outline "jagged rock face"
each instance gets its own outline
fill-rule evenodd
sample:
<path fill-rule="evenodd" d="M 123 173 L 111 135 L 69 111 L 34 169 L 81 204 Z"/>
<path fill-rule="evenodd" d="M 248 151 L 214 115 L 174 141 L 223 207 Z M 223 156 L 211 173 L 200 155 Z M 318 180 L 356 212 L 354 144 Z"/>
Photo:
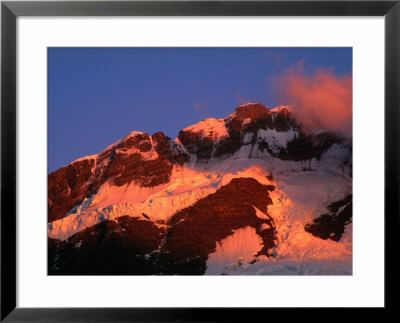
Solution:
<path fill-rule="evenodd" d="M 343 235 L 345 226 L 351 222 L 352 218 L 352 195 L 348 195 L 348 196 L 341 200 L 332 203 L 327 207 L 329 212 L 313 220 L 313 222 L 305 225 L 305 231 L 309 232 L 315 236 L 325 240 L 330 239 L 334 241 L 339 241 Z"/>
<path fill-rule="evenodd" d="M 179 145 L 172 141 L 172 139 L 165 135 L 161 132 L 158 132 L 152 135 L 153 143 L 155 144 L 155 148 L 158 154 L 172 163 L 182 165 L 190 160 L 189 155 L 183 151 Z"/>
<path fill-rule="evenodd" d="M 120 217 L 113 221 L 106 221 L 77 233 L 64 242 L 49 239 L 49 272 L 53 274 L 152 274 L 204 274 L 208 255 L 215 251 L 217 242 L 232 234 L 233 230 L 249 226 L 254 227 L 263 240 L 263 246 L 257 255 L 265 255 L 269 257 L 271 248 L 275 245 L 276 234 L 273 219 L 268 216 L 267 208 L 272 202 L 268 194 L 275 187 L 261 184 L 253 178 L 239 178 L 222 187 L 215 193 L 200 200 L 192 206 L 176 213 L 170 220 L 166 229 L 157 227 L 153 222 L 126 216 Z M 264 213 L 263 219 L 257 216 L 254 206 Z"/>
<path fill-rule="evenodd" d="M 168 182 L 171 174 L 172 165 L 168 159 L 160 155 L 158 155 L 156 159 L 151 158 L 147 159 L 140 154 L 148 152 L 153 148 L 149 134 L 138 134 L 125 140 L 116 146 L 110 156 L 111 158 L 109 166 L 103 177 L 103 182 L 111 178 L 115 178 L 113 182 L 115 185 L 120 186 L 131 182 L 138 183 L 145 187 L 149 187 L 156 186 L 160 184 Z M 134 152 L 130 151 L 135 148 Z"/>
<path fill-rule="evenodd" d="M 234 119 L 237 120 L 243 120 L 249 118 L 250 118 L 254 121 L 264 117 L 268 114 L 269 110 L 266 107 L 259 103 L 250 103 L 237 107 L 235 110 Z"/>
<path fill-rule="evenodd" d="M 198 132 L 191 130 L 181 130 L 178 137 L 180 141 L 191 154 L 195 154 L 199 160 L 207 160 L 211 158 L 218 158 L 232 155 L 244 145 L 249 144 L 255 145 L 262 152 L 266 150 L 273 156 L 285 160 L 292 160 L 297 161 L 318 158 L 335 143 L 341 141 L 339 138 L 326 132 L 315 136 L 304 133 L 301 128 L 296 122 L 288 108 L 282 107 L 276 111 L 257 103 L 237 107 L 235 113 L 223 120 L 228 136 L 215 140 L 210 136 L 204 135 L 201 128 Z M 266 130 L 269 129 L 281 133 L 291 131 L 295 131 L 297 134 L 292 140 L 288 142 L 287 147 L 281 148 L 278 152 L 271 149 L 267 140 L 258 134 L 259 130 Z M 252 138 L 250 142 L 245 142 L 245 138 L 250 135 L 251 139 Z"/>
<path fill-rule="evenodd" d="M 168 183 L 171 175 L 172 165 L 168 160 L 162 158 L 158 158 L 154 160 L 143 160 L 139 154 L 131 154 L 127 156 L 120 154 L 115 154 L 112 164 L 107 173 L 105 180 L 114 177 L 113 183 L 118 186 L 121 186 L 132 182 L 140 185 L 144 187 L 153 187 L 164 183 Z"/>
<path fill-rule="evenodd" d="M 341 143 L 341 139 L 327 131 L 304 132 L 287 107 L 271 109 L 257 103 L 237 107 L 235 112 L 224 119 L 207 119 L 180 131 L 177 139 L 173 140 L 160 132 L 151 135 L 135 131 L 97 155 L 82 158 L 48 175 L 48 206 L 49 236 L 67 240 L 62 241 L 49 238 L 49 274 L 160 274 L 177 274 L 184 275 L 205 274 L 207 266 L 212 267 L 212 254 L 218 251 L 217 244 L 241 229 L 251 229 L 250 238 L 256 236 L 256 249 L 262 243 L 256 256 L 274 257 L 279 248 L 281 236 L 276 230 L 283 226 L 281 220 L 275 222 L 266 209 L 272 204 L 271 195 L 279 203 L 286 198 L 284 190 L 297 184 L 296 172 L 311 173 L 303 161 L 315 159 L 313 173 L 321 172 L 324 178 L 334 179 L 335 187 L 343 188 L 343 196 L 330 184 L 324 189 L 335 198 L 323 199 L 330 202 L 352 192 L 341 182 L 337 186 L 335 176 L 345 176 L 344 165 L 351 162 L 351 153 L 342 145 L 336 145 L 320 160 L 321 156 L 336 143 Z M 339 241 L 347 224 L 351 222 L 351 196 L 327 206 L 329 212 L 314 219 L 312 223 L 304 224 L 304 216 L 299 224 L 303 233 L 324 242 Z M 282 205 L 270 208 L 271 213 L 278 219 L 277 209 L 291 206 L 286 199 Z M 339 175 L 336 168 L 339 162 L 344 172 Z M 300 180 L 299 188 L 304 189 L 306 180 Z M 334 156 L 338 150 L 342 153 L 338 159 Z M 231 179 L 229 183 L 221 187 L 220 185 Z"/>
<path fill-rule="evenodd" d="M 341 141 L 335 136 L 326 132 L 314 136 L 303 133 L 288 109 L 283 107 L 278 110 L 272 110 L 258 103 L 237 107 L 235 113 L 222 120 L 214 120 L 227 134 L 217 138 L 213 132 L 204 133 L 202 129 L 181 130 L 178 137 L 182 146 L 167 137 L 161 132 L 157 132 L 153 136 L 143 133 L 138 133 L 125 139 L 91 159 L 90 158 L 78 161 L 60 169 L 49 175 L 48 180 L 48 200 L 49 222 L 62 218 L 74 205 L 78 204 L 95 192 L 103 184 L 107 181 L 111 181 L 113 185 L 120 186 L 130 183 L 134 183 L 146 187 L 154 187 L 169 182 L 173 165 L 183 165 L 191 159 L 189 154 L 196 155 L 199 161 L 207 161 L 213 158 L 229 157 L 245 145 L 252 145 L 257 150 L 262 152 L 267 151 L 273 156 L 285 160 L 304 161 L 320 157 L 333 144 Z M 285 146 L 277 150 L 272 148 L 270 142 L 258 133 L 269 129 L 281 133 L 295 130 L 296 134 Z M 250 135 L 251 140 L 246 142 L 245 138 Z"/>
<path fill-rule="evenodd" d="M 272 202 L 268 193 L 275 187 L 263 185 L 251 178 L 239 178 L 233 180 L 216 192 L 197 202 L 192 206 L 182 210 L 174 215 L 170 220 L 168 224 L 172 226 L 168 231 L 165 243 L 161 250 L 164 254 L 163 259 L 163 264 L 168 264 L 172 267 L 164 266 L 167 273 L 176 272 L 180 274 L 203 274 L 206 268 L 205 263 L 209 254 L 215 251 L 216 242 L 232 234 L 232 230 L 249 226 L 254 227 L 263 240 L 264 245 L 259 254 L 270 256 L 269 250 L 274 246 L 275 233 L 273 219 L 268 216 L 267 208 Z M 258 218 L 254 206 L 265 214 L 265 218 Z M 269 229 L 262 229 L 264 223 Z"/>
<path fill-rule="evenodd" d="M 95 158 L 90 158 L 75 162 L 48 175 L 48 221 L 50 222 L 64 217 L 70 209 L 91 195 L 103 184 L 108 181 L 117 186 L 121 186 L 132 182 L 145 187 L 152 187 L 169 182 L 173 164 L 182 164 L 190 159 L 188 155 L 178 149 L 171 139 L 166 136 L 161 132 L 154 134 L 151 141 L 149 134 L 141 133 L 129 137 L 101 153 Z"/>
<path fill-rule="evenodd" d="M 152 145 L 150 141 L 150 136 L 145 133 L 141 133 L 143 134 L 138 134 L 134 136 L 132 136 L 128 138 L 119 144 L 117 148 L 122 153 L 126 153 L 129 149 L 133 148 L 137 148 L 140 152 L 149 152 L 152 147 Z"/>
<path fill-rule="evenodd" d="M 48 175 L 48 221 L 50 222 L 62 218 L 71 207 L 84 199 L 87 194 L 90 194 L 90 189 L 83 185 L 92 177 L 92 168 L 94 165 L 94 160 L 83 160 L 62 168 Z"/>
<path fill-rule="evenodd" d="M 247 104 L 236 108 L 235 113 L 232 118 L 226 118 L 227 124 L 230 134 L 234 137 L 240 133 L 242 134 L 248 132 L 256 132 L 260 129 L 273 129 L 279 132 L 289 131 L 292 127 L 298 128 L 298 125 L 294 121 L 288 108 L 283 107 L 277 111 L 274 111 L 258 103 L 253 104 Z"/>
<path fill-rule="evenodd" d="M 49 239 L 49 254 L 48 270 L 50 274 L 91 275 L 100 275 L 153 274 L 157 273 L 156 269 L 145 255 L 157 249 L 160 245 L 162 236 L 161 232 L 153 222 L 127 216 L 122 216 L 113 221 L 106 221 L 75 234 L 66 241 L 60 241 L 53 239 Z"/>
<path fill-rule="evenodd" d="M 246 134 L 253 132 L 256 134 L 259 129 L 282 129 L 278 131 L 286 131 L 293 123 L 289 113 L 285 114 L 281 112 L 272 112 L 266 107 L 258 103 L 237 107 L 234 114 L 220 121 L 226 129 L 228 135 L 215 141 L 212 135 L 204 135 L 201 128 L 194 132 L 192 128 L 181 130 L 178 137 L 180 141 L 190 153 L 195 154 L 199 160 L 204 160 L 213 157 L 217 158 L 235 153 L 243 144 L 243 139 Z"/>
<path fill-rule="evenodd" d="M 281 149 L 279 153 L 274 155 L 283 160 L 302 161 L 309 160 L 313 158 L 320 159 L 323 153 L 327 151 L 334 143 L 340 142 L 340 139 L 333 135 L 328 133 L 324 133 L 313 136 L 307 135 L 301 132 L 292 141 L 288 142 L 286 149 Z M 269 152 L 273 154 L 274 153 L 269 150 L 269 146 L 267 142 L 264 141 L 259 143 L 259 148 L 262 152 L 265 148 Z"/>

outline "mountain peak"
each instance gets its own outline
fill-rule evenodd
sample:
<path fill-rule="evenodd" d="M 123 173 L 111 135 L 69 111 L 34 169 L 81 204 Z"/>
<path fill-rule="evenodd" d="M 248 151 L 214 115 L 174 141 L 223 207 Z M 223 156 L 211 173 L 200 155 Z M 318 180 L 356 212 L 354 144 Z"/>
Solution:
<path fill-rule="evenodd" d="M 272 109 L 270 109 L 271 112 L 282 113 L 291 113 L 291 107 L 287 105 L 280 105 L 282 106 L 278 106 Z"/>
<path fill-rule="evenodd" d="M 268 258 L 286 257 L 288 249 L 295 259 L 304 259 L 304 254 L 329 254 L 330 250 L 348 256 L 341 239 L 346 236 L 351 218 L 351 187 L 351 150 L 340 144 L 340 139 L 322 129 L 306 133 L 292 116 L 289 107 L 281 106 L 271 109 L 259 103 L 247 103 L 236 108 L 235 112 L 222 119 L 208 118 L 181 130 L 175 141 L 161 132 L 150 134 L 137 131 L 131 132 L 98 154 L 82 158 L 50 174 L 48 178 L 48 204 L 49 274 L 196 274 L 233 272 L 250 269 L 256 271 L 272 262 Z M 298 245 L 299 239 L 307 243 Z"/>
<path fill-rule="evenodd" d="M 182 130 L 184 132 L 191 132 L 199 134 L 199 139 L 206 137 L 210 138 L 214 140 L 218 140 L 229 136 L 227 129 L 225 125 L 225 120 L 223 119 L 208 118 L 201 121 Z"/>
<path fill-rule="evenodd" d="M 247 118 L 251 118 L 252 120 L 256 119 L 262 115 L 270 113 L 269 112 L 269 108 L 259 103 L 247 103 L 245 104 L 240 106 L 235 109 L 235 111 L 234 115 L 239 118 L 243 119 Z"/>

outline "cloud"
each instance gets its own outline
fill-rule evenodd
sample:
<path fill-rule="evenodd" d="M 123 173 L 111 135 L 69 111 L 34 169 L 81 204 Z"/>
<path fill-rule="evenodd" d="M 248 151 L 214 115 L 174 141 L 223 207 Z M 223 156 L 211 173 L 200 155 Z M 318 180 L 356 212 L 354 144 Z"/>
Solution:
<path fill-rule="evenodd" d="M 240 91 L 236 91 L 235 94 L 236 100 L 239 105 L 242 105 L 249 102 L 251 101 L 247 99 L 240 94 Z"/>
<path fill-rule="evenodd" d="M 352 76 L 340 76 L 333 74 L 332 69 L 319 69 L 312 73 L 307 73 L 303 67 L 304 60 L 300 60 L 296 65 L 285 70 L 283 74 L 272 79 L 272 86 L 280 104 L 292 106 L 292 110 L 293 114 L 306 129 L 311 129 L 315 127 L 323 127 L 328 129 L 350 139 L 352 138 Z"/>
<path fill-rule="evenodd" d="M 193 105 L 193 109 L 199 110 L 200 109 L 203 107 L 203 104 L 202 104 L 198 102 Z"/>

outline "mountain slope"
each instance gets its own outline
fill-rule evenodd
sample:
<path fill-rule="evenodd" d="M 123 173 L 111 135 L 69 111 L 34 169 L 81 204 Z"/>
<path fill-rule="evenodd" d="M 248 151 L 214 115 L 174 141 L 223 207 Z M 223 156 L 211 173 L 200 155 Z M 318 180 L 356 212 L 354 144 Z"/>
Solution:
<path fill-rule="evenodd" d="M 218 263 L 226 263 L 227 255 L 244 254 L 232 251 L 232 245 L 238 246 L 237 235 L 255 242 L 243 242 L 248 248 L 234 248 L 250 252 L 247 258 L 250 268 L 258 268 L 258 273 L 271 273 L 266 268 L 283 260 L 298 263 L 312 263 L 315 272 L 315 262 L 339 261 L 341 265 L 339 273 L 351 273 L 351 232 L 347 229 L 351 223 L 351 206 L 347 208 L 344 222 L 339 210 L 331 210 L 333 203 L 347 198 L 352 192 L 351 165 L 351 149 L 341 138 L 322 129 L 316 129 L 310 133 L 304 132 L 287 107 L 270 109 L 259 104 L 247 104 L 237 108 L 235 112 L 223 119 L 207 119 L 180 131 L 175 141 L 159 132 L 151 136 L 145 133 L 133 132 L 96 155 L 81 158 L 49 175 L 48 209 L 49 213 L 49 274 L 79 274 L 84 272 L 96 274 L 178 274 L 253 273 L 243 267 L 225 271 Z M 304 248 L 310 248 L 306 254 Z"/>

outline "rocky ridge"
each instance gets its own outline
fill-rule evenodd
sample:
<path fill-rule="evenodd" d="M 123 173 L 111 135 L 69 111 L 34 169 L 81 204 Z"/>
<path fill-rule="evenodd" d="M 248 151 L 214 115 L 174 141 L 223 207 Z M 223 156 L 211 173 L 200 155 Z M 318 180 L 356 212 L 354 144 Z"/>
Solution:
<path fill-rule="evenodd" d="M 75 216 L 75 221 L 65 223 L 89 223 L 62 241 L 49 235 L 49 256 L 48 269 L 51 274 L 205 274 L 208 256 L 214 252 L 218 243 L 240 228 L 251 227 L 262 240 L 259 251 L 254 255 L 254 262 L 258 257 L 273 258 L 277 256 L 274 250 L 278 242 L 275 221 L 268 211 L 268 206 L 274 204 L 269 194 L 276 190 L 276 182 L 271 171 L 264 171 L 263 179 L 236 175 L 223 185 L 213 179 L 213 173 L 204 173 L 205 166 L 209 167 L 233 165 L 237 159 L 287 165 L 297 171 L 313 171 L 311 160 L 315 164 L 333 148 L 348 152 L 341 138 L 334 134 L 321 130 L 311 133 L 303 131 L 288 107 L 269 108 L 255 102 L 237 107 L 234 113 L 223 119 L 207 119 L 180 131 L 178 137 L 174 140 L 160 132 L 151 135 L 134 131 L 96 155 L 82 158 L 48 175 L 48 215 L 49 229 L 53 236 L 57 237 L 55 224 L 68 217 Z M 87 222 L 86 217 L 94 211 L 102 196 L 108 192 L 119 190 L 128 191 L 133 189 L 144 194 L 143 200 L 152 210 L 153 196 L 164 194 L 158 201 L 171 200 L 171 213 L 164 219 L 154 220 L 154 213 L 139 212 L 134 208 L 115 206 L 123 210 L 112 218 L 96 215 L 100 222 Z M 320 239 L 340 240 L 345 226 L 351 222 L 351 201 L 345 196 L 343 204 L 334 201 L 327 207 L 330 213 L 314 218 L 313 222 L 304 224 L 305 231 Z M 188 187 L 175 181 L 180 172 L 184 175 L 188 170 L 198 172 L 206 181 L 210 178 L 209 188 L 200 195 L 193 196 Z M 345 153 L 340 161 L 340 168 L 351 168 L 351 155 Z M 172 200 L 175 190 L 179 194 Z"/>

